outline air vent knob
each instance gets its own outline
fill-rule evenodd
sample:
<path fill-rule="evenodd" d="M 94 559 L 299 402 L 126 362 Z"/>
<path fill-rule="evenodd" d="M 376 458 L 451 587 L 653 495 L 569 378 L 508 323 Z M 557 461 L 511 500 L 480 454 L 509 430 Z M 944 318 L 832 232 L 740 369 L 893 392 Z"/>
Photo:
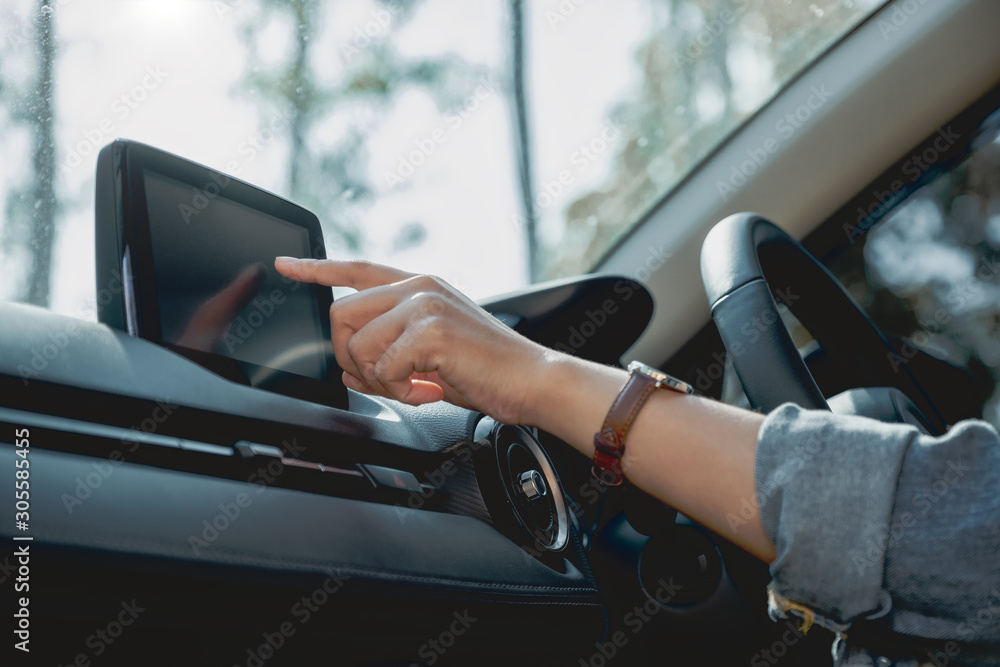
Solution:
<path fill-rule="evenodd" d="M 529 502 L 534 502 L 543 497 L 547 494 L 547 488 L 542 474 L 536 470 L 530 470 L 522 473 L 518 479 L 521 491 Z"/>

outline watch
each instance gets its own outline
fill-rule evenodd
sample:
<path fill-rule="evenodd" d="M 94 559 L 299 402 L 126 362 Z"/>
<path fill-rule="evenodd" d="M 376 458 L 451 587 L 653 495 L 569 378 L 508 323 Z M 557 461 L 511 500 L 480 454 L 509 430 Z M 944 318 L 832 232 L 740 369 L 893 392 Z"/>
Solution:
<path fill-rule="evenodd" d="M 600 430 L 594 437 L 595 452 L 592 475 L 607 486 L 620 486 L 624 481 L 624 471 L 621 464 L 624 453 L 626 437 L 637 415 L 649 397 L 656 389 L 666 389 L 685 394 L 691 394 L 695 391 L 691 385 L 638 361 L 632 361 L 628 367 L 630 376 L 612 404 Z"/>

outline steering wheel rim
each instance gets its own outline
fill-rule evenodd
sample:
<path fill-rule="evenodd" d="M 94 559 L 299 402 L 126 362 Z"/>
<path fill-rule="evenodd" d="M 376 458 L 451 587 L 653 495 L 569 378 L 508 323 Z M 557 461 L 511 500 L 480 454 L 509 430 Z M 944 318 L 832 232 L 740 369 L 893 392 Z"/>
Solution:
<path fill-rule="evenodd" d="M 766 413 L 789 401 L 806 408 L 830 410 L 827 402 L 779 316 L 774 292 L 806 327 L 856 387 L 895 387 L 908 396 L 927 416 L 931 430 L 944 433 L 945 422 L 927 394 L 883 334 L 828 269 L 792 237 L 764 217 L 753 213 L 739 213 L 725 218 L 710 231 L 701 249 L 702 277 L 714 321 L 751 406 Z"/>

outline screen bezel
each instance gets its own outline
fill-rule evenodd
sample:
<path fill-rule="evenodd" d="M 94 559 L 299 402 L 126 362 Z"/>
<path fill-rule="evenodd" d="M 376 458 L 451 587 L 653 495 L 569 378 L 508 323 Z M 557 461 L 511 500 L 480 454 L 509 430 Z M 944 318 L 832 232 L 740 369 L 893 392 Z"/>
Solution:
<path fill-rule="evenodd" d="M 323 357 L 322 380 L 215 354 L 167 344 L 163 339 L 144 175 L 147 170 L 177 181 L 192 188 L 192 199 L 198 193 L 207 198 L 222 197 L 305 229 L 312 258 L 327 259 L 321 226 L 317 217 L 302 207 L 231 176 L 147 145 L 119 140 L 121 161 L 121 210 L 124 217 L 119 258 L 130 258 L 134 302 L 126 305 L 126 309 L 134 308 L 136 335 L 172 350 L 230 380 L 274 392 L 346 410 L 348 399 L 333 352 L 328 314 L 333 301 L 331 288 L 313 284 L 304 284 L 315 299 L 326 353 Z M 267 384 L 255 384 L 250 378 L 267 377 Z M 261 262 L 272 262 L 274 258 L 262 257 Z M 188 204 L 198 210 L 193 202 L 177 202 Z"/>

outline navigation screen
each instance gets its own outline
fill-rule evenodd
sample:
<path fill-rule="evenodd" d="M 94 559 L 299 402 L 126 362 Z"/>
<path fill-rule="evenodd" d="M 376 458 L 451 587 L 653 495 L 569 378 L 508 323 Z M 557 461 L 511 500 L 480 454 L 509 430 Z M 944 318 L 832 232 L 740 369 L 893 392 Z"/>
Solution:
<path fill-rule="evenodd" d="M 276 369 L 316 379 L 326 379 L 328 341 L 323 338 L 319 309 L 314 292 L 309 286 L 283 278 L 273 267 L 274 256 L 311 257 L 307 229 L 225 198 L 225 187 L 214 196 L 148 169 L 143 170 L 162 340 L 166 344 L 219 355 L 271 369 Z"/>

